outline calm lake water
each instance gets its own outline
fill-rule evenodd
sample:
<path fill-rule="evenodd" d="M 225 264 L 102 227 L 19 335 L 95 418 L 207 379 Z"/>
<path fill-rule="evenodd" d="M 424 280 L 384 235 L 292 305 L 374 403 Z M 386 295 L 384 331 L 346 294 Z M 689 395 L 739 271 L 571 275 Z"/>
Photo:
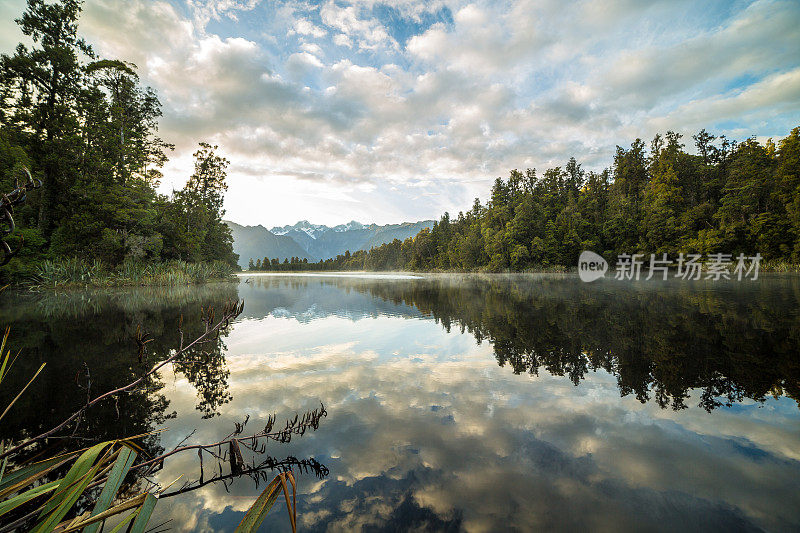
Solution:
<path fill-rule="evenodd" d="M 191 434 L 187 443 L 218 442 L 249 415 L 245 435 L 260 430 L 271 413 L 282 420 L 324 404 L 328 414 L 318 429 L 284 444 L 270 442 L 266 453 L 276 458 L 314 459 L 324 466 L 299 476 L 298 518 L 302 531 L 404 530 L 788 531 L 800 528 L 800 276 L 764 276 L 756 282 L 581 282 L 573 275 L 465 276 L 250 275 L 235 283 L 166 289 L 158 288 L 34 295 L 5 293 L 0 301 L 0 324 L 12 325 L 10 344 L 23 353 L 12 374 L 21 386 L 44 360 L 48 367 L 0 428 L 0 439 L 47 429 L 85 401 L 87 378 L 94 393 L 117 387 L 177 346 L 180 317 L 187 340 L 200 332 L 199 308 L 242 297 L 246 307 L 228 333 L 189 360 L 171 367 L 147 388 L 94 409 L 75 435 L 108 438 L 165 428 L 146 442 L 151 452 L 171 449 Z M 152 524 L 167 520 L 174 531 L 232 531 L 265 484 L 241 477 L 160 500 Z M 198 456 L 191 452 L 172 457 L 153 478 L 165 484 L 184 474 L 174 488 L 199 476 Z M 139 326 L 154 338 L 140 367 L 133 338 Z M 270 530 L 289 530 L 285 507 L 280 500 L 271 513 Z M 206 480 L 218 465 L 205 463 Z"/>

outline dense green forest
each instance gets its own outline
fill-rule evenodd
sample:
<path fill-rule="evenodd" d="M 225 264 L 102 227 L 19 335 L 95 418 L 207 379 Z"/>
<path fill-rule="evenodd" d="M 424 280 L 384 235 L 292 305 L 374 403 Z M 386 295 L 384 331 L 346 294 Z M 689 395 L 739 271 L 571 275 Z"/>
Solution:
<path fill-rule="evenodd" d="M 19 44 L 13 54 L 0 55 L 0 193 L 12 191 L 16 178 L 22 181 L 26 168 L 43 183 L 43 188 L 29 193 L 27 203 L 13 213 L 18 230 L 7 238 L 14 249 L 23 238 L 25 243 L 16 259 L 0 270 L 2 280 L 20 280 L 36 275 L 44 264 L 79 258 L 78 270 L 88 258 L 101 268 L 135 270 L 137 265 L 167 262 L 217 262 L 236 267 L 230 231 L 222 221 L 227 160 L 219 155 L 216 147 L 202 142 L 195 154 L 195 169 L 184 188 L 167 197 L 156 192 L 168 151 L 174 148 L 157 135 L 161 105 L 153 89 L 142 87 L 133 64 L 119 60 L 101 59 L 79 35 L 78 24 L 82 1 L 64 0 L 54 3 L 28 0 L 26 11 L 15 21 L 33 46 Z"/>
<path fill-rule="evenodd" d="M 431 230 L 424 230 L 403 242 L 397 240 L 366 251 L 350 252 L 319 263 L 308 263 L 295 258 L 283 263 L 265 258 L 254 261 L 250 270 L 471 270 L 505 271 L 576 265 L 581 250 L 592 250 L 613 261 L 621 253 L 669 254 L 671 258 L 679 252 L 702 253 L 759 254 L 768 261 L 800 262 L 800 128 L 794 128 L 784 140 L 761 143 L 752 138 L 740 143 L 702 131 L 692 137 L 697 154 L 687 153 L 680 134 L 655 135 L 648 150 L 642 140 L 636 139 L 628 149 L 617 146 L 612 167 L 601 172 L 585 172 L 573 157 L 565 166 L 550 169 L 539 175 L 533 168 L 523 172 L 512 170 L 507 180 L 497 178 L 485 206 L 477 199 L 470 210 L 453 218 L 446 212 Z"/>

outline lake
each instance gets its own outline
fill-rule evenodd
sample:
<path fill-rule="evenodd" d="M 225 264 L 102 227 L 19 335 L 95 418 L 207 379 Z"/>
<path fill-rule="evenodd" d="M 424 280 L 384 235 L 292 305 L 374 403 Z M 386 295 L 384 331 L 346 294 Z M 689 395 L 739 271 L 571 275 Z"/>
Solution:
<path fill-rule="evenodd" d="M 243 435 L 259 431 L 273 413 L 278 427 L 293 415 L 325 405 L 319 428 L 284 443 L 269 442 L 266 455 L 306 466 L 298 478 L 298 521 L 301 531 L 404 530 L 787 531 L 800 530 L 800 276 L 763 274 L 758 281 L 726 282 L 578 280 L 577 275 L 338 275 L 243 275 L 238 282 L 189 287 L 2 294 L 0 323 L 11 325 L 10 346 L 23 352 L 12 373 L 14 395 L 44 360 L 47 368 L 4 421 L 0 438 L 13 438 L 47 429 L 79 407 L 87 397 L 126 383 L 179 345 L 179 328 L 189 340 L 201 332 L 200 309 L 244 298 L 244 311 L 220 339 L 166 370 L 141 389 L 94 408 L 75 431 L 76 438 L 111 438 L 164 429 L 144 439 L 151 454 L 185 443 L 216 443 L 247 419 Z M 160 501 L 150 524 L 164 522 L 175 531 L 231 531 L 266 483 L 243 477 L 207 484 Z M 165 485 L 184 474 L 171 491 L 200 476 L 197 453 L 173 455 L 151 478 Z M 270 530 L 290 530 L 285 507 L 280 499 L 271 513 Z M 139 330 L 153 338 L 139 364 L 134 338 Z M 205 482 L 219 467 L 205 462 Z"/>

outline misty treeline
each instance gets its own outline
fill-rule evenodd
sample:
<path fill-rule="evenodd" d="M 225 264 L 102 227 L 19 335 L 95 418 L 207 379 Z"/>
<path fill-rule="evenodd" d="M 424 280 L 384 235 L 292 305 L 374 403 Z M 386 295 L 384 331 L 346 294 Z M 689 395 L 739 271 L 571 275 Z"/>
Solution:
<path fill-rule="evenodd" d="M 533 168 L 523 172 L 512 170 L 506 180 L 497 177 L 485 206 L 477 198 L 470 210 L 452 219 L 447 212 L 430 228 L 403 242 L 396 240 L 371 250 L 348 253 L 329 260 L 310 264 L 296 259 L 283 262 L 258 260 L 252 270 L 477 270 L 500 271 L 576 265 L 581 250 L 594 250 L 613 262 L 622 253 L 664 254 L 675 260 L 678 253 L 722 253 L 754 255 L 759 252 L 765 260 L 800 263 L 800 126 L 776 143 L 771 140 L 761 143 L 752 138 L 740 143 L 702 131 L 692 137 L 697 154 L 687 153 L 683 137 L 675 132 L 655 136 L 648 146 L 638 138 L 627 148 L 617 147 L 612 167 L 601 172 L 585 172 L 573 157 L 566 165 L 538 173 Z"/>
<path fill-rule="evenodd" d="M 26 205 L 15 213 L 15 220 L 25 245 L 16 260 L 0 271 L 2 278 L 15 279 L 36 272 L 36 267 L 46 260 L 73 257 L 98 259 L 112 268 L 121 264 L 179 260 L 191 262 L 222 261 L 235 267 L 231 233 L 221 219 L 227 162 L 214 147 L 202 142 L 195 154 L 195 169 L 184 188 L 169 197 L 155 193 L 162 175 L 160 170 L 173 146 L 157 136 L 161 105 L 154 90 L 141 86 L 133 63 L 100 58 L 79 35 L 78 22 L 82 1 L 64 0 L 55 3 L 28 0 L 26 11 L 15 21 L 32 45 L 19 44 L 13 54 L 0 55 L 0 192 L 10 192 L 17 178 L 23 183 L 25 167 L 44 183 L 41 189 L 30 194 Z"/>

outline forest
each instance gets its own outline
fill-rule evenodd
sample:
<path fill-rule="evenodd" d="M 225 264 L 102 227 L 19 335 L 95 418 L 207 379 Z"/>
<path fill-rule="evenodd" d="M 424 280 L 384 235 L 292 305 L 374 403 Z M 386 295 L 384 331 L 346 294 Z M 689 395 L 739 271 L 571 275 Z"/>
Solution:
<path fill-rule="evenodd" d="M 13 54 L 0 54 L 0 191 L 9 192 L 30 171 L 44 186 L 29 193 L 26 204 L 14 210 L 15 233 L 7 237 L 11 249 L 20 249 L 13 262 L 0 268 L 0 282 L 63 276 L 71 268 L 77 278 L 93 271 L 135 272 L 144 265 L 214 264 L 236 269 L 230 230 L 222 221 L 227 161 L 215 146 L 200 141 L 195 157 L 195 168 L 184 187 L 168 196 L 156 192 L 171 145 L 157 134 L 161 108 L 156 92 L 140 84 L 135 65 L 121 60 L 100 58 L 79 35 L 80 0 L 53 3 L 31 0 L 17 23 L 33 45 L 19 44 Z M 472 208 L 453 217 L 447 212 L 429 230 L 367 250 L 356 250 L 314 264 L 300 259 L 251 258 L 250 270 L 369 270 L 516 271 L 574 266 L 581 250 L 592 250 L 612 260 L 620 253 L 759 253 L 766 261 L 800 263 L 800 128 L 794 128 L 783 140 L 760 142 L 751 137 L 740 143 L 702 130 L 692 137 L 693 154 L 686 150 L 686 139 L 674 132 L 656 136 L 648 145 L 638 138 L 628 148 L 618 147 L 608 170 L 586 172 L 575 159 L 545 172 L 512 170 L 506 179 L 497 178 L 485 203 L 476 198 Z"/>
<path fill-rule="evenodd" d="M 158 121 L 162 113 L 156 92 L 141 85 L 133 63 L 99 57 L 79 34 L 78 21 L 81 10 L 80 0 L 65 0 L 55 3 L 30 0 L 24 13 L 15 21 L 32 45 L 19 44 L 13 54 L 0 55 L 0 192 L 7 193 L 26 178 L 28 169 L 44 186 L 28 193 L 26 204 L 14 209 L 15 232 L 6 237 L 10 249 L 20 249 L 14 260 L 0 269 L 2 282 L 19 281 L 71 269 L 84 277 L 84 271 L 101 270 L 135 272 L 145 265 L 173 265 L 214 264 L 213 273 L 237 268 L 230 231 L 222 221 L 227 162 L 216 147 L 201 141 L 194 155 L 194 171 L 183 188 L 168 196 L 156 193 L 163 167 L 173 146 L 158 136 Z"/>
<path fill-rule="evenodd" d="M 294 258 L 283 262 L 267 258 L 251 260 L 251 271 L 327 270 L 514 271 L 575 266 L 581 250 L 592 250 L 612 261 L 621 253 L 663 254 L 692 253 L 760 254 L 766 261 L 793 264 L 800 262 L 800 127 L 794 128 L 783 140 L 759 142 L 753 137 L 740 143 L 702 130 L 691 138 L 697 153 L 688 153 L 682 135 L 672 132 L 655 136 L 648 146 L 638 138 L 627 148 L 617 146 L 611 167 L 601 172 L 586 172 L 573 157 L 565 165 L 537 173 L 536 169 L 512 170 L 507 179 L 496 178 L 487 203 L 476 199 L 471 209 L 453 218 L 446 212 L 430 229 L 419 232 L 415 237 L 313 263 Z"/>

